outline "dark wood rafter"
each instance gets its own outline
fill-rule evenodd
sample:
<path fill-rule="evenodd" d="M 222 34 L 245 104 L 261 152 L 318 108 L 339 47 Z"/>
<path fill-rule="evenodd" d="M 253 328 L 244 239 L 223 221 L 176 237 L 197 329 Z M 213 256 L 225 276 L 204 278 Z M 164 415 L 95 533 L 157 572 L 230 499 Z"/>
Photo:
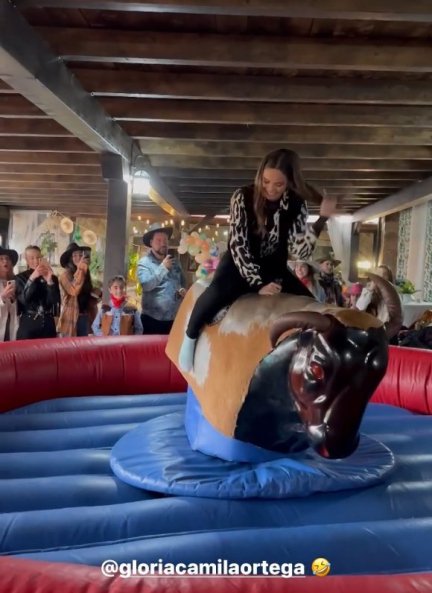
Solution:
<path fill-rule="evenodd" d="M 145 140 L 185 140 L 207 142 L 253 142 L 262 143 L 266 142 L 290 144 L 358 144 L 423 146 L 432 145 L 432 128 L 365 126 L 283 125 L 279 124 L 269 125 L 207 124 L 185 123 L 170 123 L 130 121 L 123 121 L 122 125 L 132 136 L 141 141 L 142 147 Z"/>
<path fill-rule="evenodd" d="M 153 219 L 161 216 L 161 210 L 211 216 L 226 211 L 233 189 L 252 182 L 261 157 L 273 149 L 287 147 L 299 152 L 307 181 L 338 196 L 340 212 L 350 213 L 402 194 L 405 200 L 414 195 L 410 185 L 425 189 L 432 170 L 432 48 L 430 42 L 432 7 L 430 0 L 263 0 L 149 0 L 16 0 L 15 4 L 0 0 L 0 51 L 19 65 L 0 80 L 0 204 L 9 196 L 14 205 L 34 201 L 46 207 L 55 202 L 83 211 L 87 199 L 90 214 L 106 202 L 106 185 L 101 177 L 100 148 L 114 142 L 133 168 L 144 168 L 154 180 L 154 202 L 143 196 L 134 196 L 131 211 Z M 49 46 L 40 51 L 41 37 Z M 32 75 L 22 77 L 22 66 Z M 61 110 L 73 106 L 71 115 Z M 54 61 L 41 59 L 53 55 Z"/>
<path fill-rule="evenodd" d="M 96 96 L 134 96 L 140 98 L 238 101 L 247 102 L 317 103 L 407 105 L 432 105 L 432 83 L 428 81 L 402 81 L 360 80 L 356 79 L 342 80 L 320 77 L 314 78 L 288 77 L 264 75 L 256 76 L 244 75 L 198 74 L 184 73 L 180 76 L 169 71 L 162 73 L 140 72 L 139 77 L 134 70 L 105 70 L 81 68 L 74 68 L 74 72 L 85 88 Z"/>
<path fill-rule="evenodd" d="M 219 34 L 171 33 L 147 31 L 145 35 L 140 31 L 133 31 L 40 27 L 39 31 L 55 50 L 68 61 L 176 65 L 185 65 L 205 67 L 275 68 L 336 70 L 341 71 L 363 70 L 381 72 L 432 72 L 432 48 L 430 43 L 411 42 L 403 45 L 389 42 L 385 44 L 354 40 L 338 39 L 321 41 L 307 38 L 292 38 L 257 36 L 224 35 L 222 40 Z"/>
<path fill-rule="evenodd" d="M 0 47 L 1 77 L 14 89 L 23 96 L 21 109 L 27 114 L 27 110 L 38 108 L 76 136 L 79 140 L 72 138 L 64 138 L 56 144 L 61 146 L 70 141 L 82 143 L 99 153 L 110 153 L 121 156 L 128 167 L 132 167 L 137 158 L 142 156 L 137 144 L 103 109 L 96 99 L 83 89 L 73 74 L 24 19 L 17 9 L 6 0 L 0 0 Z M 186 210 L 163 180 L 154 172 L 154 180 L 165 202 L 178 214 L 187 214 Z M 7 112 L 8 102 L 11 98 L 16 101 L 21 98 L 6 94 L 0 96 L 0 116 Z M 22 148 L 18 148 L 18 140 L 30 141 L 35 138 L 11 137 L 15 142 L 10 145 L 10 150 L 36 150 L 27 144 Z M 50 138 L 37 139 L 40 145 Z M 25 98 L 31 102 L 31 108 L 25 105 Z M 44 145 L 43 150 L 51 150 Z"/>
<path fill-rule="evenodd" d="M 408 3 L 404 0 L 309 0 L 305 2 L 301 0 L 236 0 L 188 0 L 153 0 L 145 2 L 139 2 L 135 0 L 15 0 L 20 7 L 44 7 L 107 10 L 131 12 L 147 12 L 216 15 L 278 17 L 293 18 L 320 19 L 354 19 L 372 21 L 393 21 L 432 22 L 432 9 L 428 0 L 414 0 Z"/>

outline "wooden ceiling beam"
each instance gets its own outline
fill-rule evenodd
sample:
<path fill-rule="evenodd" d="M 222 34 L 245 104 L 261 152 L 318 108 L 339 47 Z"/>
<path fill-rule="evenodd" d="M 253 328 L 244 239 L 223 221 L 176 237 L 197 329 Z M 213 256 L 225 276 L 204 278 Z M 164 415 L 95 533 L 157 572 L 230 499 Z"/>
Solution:
<path fill-rule="evenodd" d="M 226 180 L 209 179 L 209 180 L 192 179 L 188 180 L 171 178 L 166 181 L 180 192 L 186 189 L 192 192 L 205 192 L 210 193 L 214 190 L 228 190 L 252 183 L 250 178 Z M 391 188 L 399 188 L 405 182 L 401 181 L 381 180 L 369 180 L 364 181 L 360 180 L 349 182 L 351 181 L 336 180 L 332 179 L 322 183 L 327 188 L 342 188 L 346 189 L 369 188 L 375 188 L 380 187 L 388 189 Z"/>
<path fill-rule="evenodd" d="M 349 171 L 353 170 L 366 172 L 371 171 L 410 171 L 427 172 L 432 171 L 432 161 L 423 160 L 393 160 L 387 159 L 383 160 L 351 159 L 320 159 L 302 159 L 302 168 L 306 171 L 310 170 Z M 252 157 L 245 158 L 233 157 L 192 157 L 164 155 L 151 155 L 151 162 L 154 167 L 166 167 L 216 169 L 227 169 L 256 170 L 259 164 L 261 159 Z M 213 176 L 217 176 L 216 170 Z"/>
<path fill-rule="evenodd" d="M 37 176 L 57 177 L 61 180 L 65 177 L 71 177 L 73 181 L 77 177 L 84 177 L 86 181 L 94 180 L 99 183 L 104 183 L 101 172 L 100 166 L 90 166 L 82 167 L 75 165 L 69 165 L 61 164 L 57 165 L 35 164 L 6 164 L 2 163 L 0 158 L 0 173 L 11 174 L 17 174 L 26 176 L 31 175 L 37 179 Z"/>
<path fill-rule="evenodd" d="M 36 182 L 31 180 L 25 181 L 11 180 L 0 174 L 0 187 L 7 189 L 21 189 L 31 191 L 35 190 L 70 193 L 72 194 L 76 191 L 84 191 L 91 193 L 106 194 L 107 190 L 106 186 L 90 185 L 92 184 L 66 183 Z"/>
<path fill-rule="evenodd" d="M 301 125 L 257 125 L 253 124 L 234 125 L 226 124 L 222 126 L 217 124 L 165 123 L 155 122 L 123 121 L 122 126 L 129 133 L 141 142 L 141 146 L 145 146 L 144 142 L 150 139 L 157 140 L 186 140 L 232 142 L 273 142 L 303 144 L 311 143 L 316 144 L 335 144 L 416 145 L 423 146 L 432 145 L 432 129 L 411 127 L 353 126 Z"/>
<path fill-rule="evenodd" d="M 432 127 L 432 110 L 426 106 L 403 106 L 337 105 L 330 108 L 326 105 L 293 103 L 288 104 L 274 103 L 200 102 L 184 100 L 163 100 L 123 98 L 100 98 L 106 110 L 119 121 L 139 120 L 148 122 L 197 123 L 210 124 L 285 125 L 357 126 L 376 126 L 381 127 L 390 126 L 413 127 Z"/>
<path fill-rule="evenodd" d="M 378 21 L 393 21 L 432 22 L 432 9 L 428 0 L 414 0 L 408 3 L 404 0 L 310 0 L 306 2 L 299 0 L 242 0 L 152 0 L 144 2 L 133 0 L 16 0 L 17 5 L 21 8 L 30 7 L 45 7 L 104 10 L 131 12 L 146 12 L 215 15 L 250 16 L 317 19 L 338 19 Z"/>
<path fill-rule="evenodd" d="M 56 122 L 52 120 L 28 118 L 10 118 L 0 117 L 0 136 L 44 136 L 67 137 L 72 136 L 71 132 L 70 132 L 61 126 Z"/>
<path fill-rule="evenodd" d="M 190 202 L 194 202 L 206 204 L 212 204 L 218 202 L 229 202 L 231 196 L 229 192 L 215 193 L 211 193 L 207 194 L 203 193 L 200 194 L 194 193 L 183 192 L 179 194 L 179 198 L 186 203 Z M 328 192 L 339 197 L 342 200 L 348 199 L 346 200 L 357 198 L 357 196 L 386 196 L 394 192 L 391 188 L 388 192 L 383 189 L 379 189 L 375 190 L 360 190 L 334 191 Z"/>
<path fill-rule="evenodd" d="M 46 151 L 59 152 L 70 152 L 91 153 L 91 149 L 80 140 L 73 137 L 58 138 L 54 137 L 17 136 L 0 136 L 0 151 L 23 151 L 42 152 Z"/>
<path fill-rule="evenodd" d="M 0 150 L 0 164 L 30 165 L 36 165 L 40 166 L 47 165 L 54 167 L 60 167 L 74 165 L 80 165 L 85 175 L 88 166 L 92 170 L 96 165 L 100 172 L 100 158 L 98 154 L 90 152 L 89 153 L 59 152 L 50 152 L 42 151 L 40 152 L 26 151 Z"/>
<path fill-rule="evenodd" d="M 419 183 L 416 183 L 404 188 L 388 197 L 363 208 L 354 213 L 354 221 L 362 221 L 377 217 L 383 216 L 430 201 L 432 194 L 432 176 Z"/>
<path fill-rule="evenodd" d="M 273 150 L 286 147 L 286 143 L 280 144 L 237 142 L 196 142 L 176 140 L 172 141 L 166 140 L 145 140 L 141 145 L 144 152 L 148 155 L 179 155 L 195 157 L 216 157 L 220 156 L 247 157 L 262 157 Z M 291 146 L 302 158 L 332 158 L 341 159 L 345 158 L 364 159 L 399 159 L 432 160 L 432 147 L 426 146 L 382 146 L 368 145 L 300 144 Z"/>
<path fill-rule="evenodd" d="M 42 36 L 56 52 L 66 60 L 87 62 L 130 63 L 227 67 L 302 69 L 408 72 L 432 72 L 432 48 L 431 43 L 407 40 L 402 44 L 396 41 L 380 42 L 349 40 L 340 38 L 321 40 L 306 38 L 224 35 L 222 44 L 220 34 L 181 33 L 123 30 L 91 29 L 52 27 L 40 27 L 39 31 Z"/>
<path fill-rule="evenodd" d="M 204 180 L 211 179 L 215 180 L 234 179 L 247 179 L 253 181 L 257 167 L 248 167 L 234 168 L 228 165 L 223 169 L 207 168 L 201 168 L 169 167 L 171 166 L 158 167 L 159 174 L 165 178 L 169 184 L 174 179 L 185 179 Z M 396 180 L 407 181 L 411 180 L 416 181 L 425 177 L 425 173 L 413 171 L 377 171 L 359 172 L 352 170 L 331 171 L 311 169 L 305 172 L 306 179 L 312 181 L 337 180 Z"/>
<path fill-rule="evenodd" d="M 47 115 L 32 103 L 19 94 L 13 93 L 2 94 L 0 96 L 0 117 L 29 117 L 45 119 L 50 119 Z"/>
<path fill-rule="evenodd" d="M 225 74 L 198 74 L 184 73 L 180 75 L 170 72 L 158 73 L 116 69 L 117 70 L 74 68 L 74 72 L 87 91 L 97 96 L 134 96 L 139 98 L 244 101 L 324 103 L 422 105 L 432 105 L 432 85 L 430 81 L 405 80 L 332 79 L 320 77 L 309 78 L 260 75 L 256 76 Z"/>

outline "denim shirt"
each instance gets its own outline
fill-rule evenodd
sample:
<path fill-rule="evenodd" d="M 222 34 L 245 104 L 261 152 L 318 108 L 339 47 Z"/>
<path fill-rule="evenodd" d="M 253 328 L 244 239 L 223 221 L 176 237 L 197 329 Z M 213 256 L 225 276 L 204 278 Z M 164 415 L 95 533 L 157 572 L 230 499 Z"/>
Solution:
<path fill-rule="evenodd" d="M 147 255 L 140 259 L 138 266 L 138 279 L 142 287 L 143 292 L 142 297 L 142 313 L 158 320 L 169 321 L 174 319 L 181 302 L 177 291 L 185 285 L 184 278 L 179 262 L 175 258 L 171 269 L 169 271 L 150 251 Z"/>

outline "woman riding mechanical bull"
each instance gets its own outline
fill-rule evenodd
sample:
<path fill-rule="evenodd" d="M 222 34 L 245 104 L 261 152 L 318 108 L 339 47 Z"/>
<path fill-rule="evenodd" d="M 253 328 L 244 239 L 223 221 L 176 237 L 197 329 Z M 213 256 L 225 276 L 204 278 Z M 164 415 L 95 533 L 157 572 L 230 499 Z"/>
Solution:
<path fill-rule="evenodd" d="M 288 253 L 302 259 L 310 257 L 320 231 L 335 209 L 336 200 L 321 196 L 320 219 L 312 226 L 307 225 L 306 198 L 316 199 L 320 194 L 303 181 L 295 152 L 279 149 L 265 157 L 258 170 L 254 187 L 236 190 L 231 201 L 231 217 L 228 250 L 222 259 L 211 284 L 205 291 L 197 282 L 188 293 L 177 315 L 167 346 L 167 354 L 183 373 L 200 405 L 204 418 L 221 434 L 277 452 L 294 453 L 312 445 L 321 456 L 346 457 L 356 449 L 359 437 L 358 431 L 366 405 L 385 373 L 388 354 L 388 338 L 397 332 L 401 323 L 400 300 L 393 286 L 381 278 L 371 275 L 388 307 L 390 318 L 385 327 L 378 319 L 364 312 L 318 303 L 287 267 Z M 221 322 L 209 326 L 214 318 L 226 305 L 231 307 Z"/>

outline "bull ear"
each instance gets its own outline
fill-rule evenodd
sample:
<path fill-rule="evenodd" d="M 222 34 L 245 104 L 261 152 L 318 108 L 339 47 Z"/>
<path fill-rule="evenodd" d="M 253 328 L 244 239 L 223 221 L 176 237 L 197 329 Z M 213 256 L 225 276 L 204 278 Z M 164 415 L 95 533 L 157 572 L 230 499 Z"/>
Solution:
<path fill-rule="evenodd" d="M 274 322 L 270 329 L 270 339 L 273 348 L 276 344 L 281 335 L 291 329 L 300 329 L 304 330 L 313 329 L 319 332 L 327 332 L 331 327 L 343 326 L 337 319 L 330 315 L 323 315 L 317 312 L 309 312 L 302 311 L 298 312 L 292 312 L 281 317 Z"/>
<path fill-rule="evenodd" d="M 374 283 L 377 287 L 388 310 L 389 316 L 389 320 L 385 325 L 386 333 L 389 339 L 390 339 L 396 335 L 402 326 L 402 310 L 400 298 L 393 284 L 392 284 L 380 276 L 369 272 L 368 276 Z"/>

